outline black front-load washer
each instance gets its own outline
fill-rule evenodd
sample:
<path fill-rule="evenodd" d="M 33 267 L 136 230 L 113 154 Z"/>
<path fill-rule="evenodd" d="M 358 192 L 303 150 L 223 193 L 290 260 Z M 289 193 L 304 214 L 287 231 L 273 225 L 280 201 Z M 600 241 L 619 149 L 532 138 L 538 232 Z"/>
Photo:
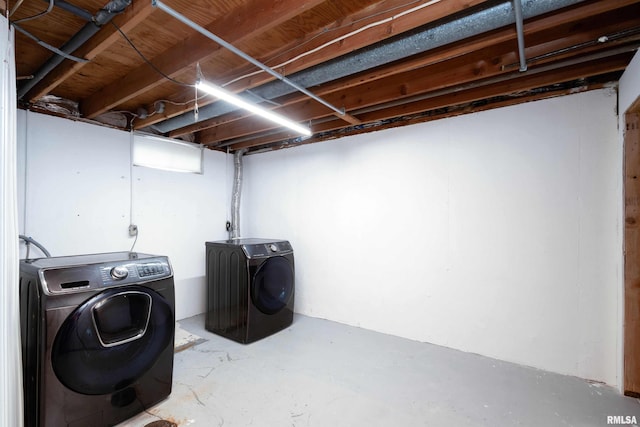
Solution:
<path fill-rule="evenodd" d="M 288 241 L 268 239 L 238 239 L 234 240 L 206 242 L 207 307 L 205 326 L 207 330 L 242 343 L 249 343 L 263 338 L 281 330 L 292 324 L 293 317 L 295 286 L 294 261 L 293 249 Z"/>
<path fill-rule="evenodd" d="M 172 385 L 175 315 L 173 272 L 167 257 L 136 253 L 121 252 L 101 254 L 22 260 L 20 264 L 20 296 L 25 426 L 103 427 L 115 425 L 163 400 L 170 394 Z"/>

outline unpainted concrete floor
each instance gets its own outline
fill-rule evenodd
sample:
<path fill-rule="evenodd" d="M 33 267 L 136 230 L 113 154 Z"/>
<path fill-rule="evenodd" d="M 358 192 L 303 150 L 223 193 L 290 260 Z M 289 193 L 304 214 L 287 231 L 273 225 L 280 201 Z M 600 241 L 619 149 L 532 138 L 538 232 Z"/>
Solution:
<path fill-rule="evenodd" d="M 257 426 L 261 427 L 302 426 L 403 426 L 533 426 L 611 426 L 610 416 L 623 416 L 623 422 L 636 418 L 640 423 L 640 400 L 623 396 L 611 387 L 442 347 L 374 332 L 325 320 L 296 315 L 292 326 L 276 334 L 249 345 L 239 344 L 204 330 L 204 315 L 179 321 L 182 328 L 207 340 L 175 354 L 173 390 L 169 398 L 149 410 L 123 423 L 119 427 L 160 426 L 163 419 L 181 426 Z"/>

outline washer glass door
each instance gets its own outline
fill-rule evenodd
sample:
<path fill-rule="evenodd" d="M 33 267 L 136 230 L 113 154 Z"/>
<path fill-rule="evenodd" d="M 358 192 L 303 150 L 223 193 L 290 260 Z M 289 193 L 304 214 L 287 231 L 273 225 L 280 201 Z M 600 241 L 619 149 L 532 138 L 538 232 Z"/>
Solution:
<path fill-rule="evenodd" d="M 158 293 L 148 288 L 140 286 L 128 286 L 120 288 L 115 288 L 102 292 L 87 300 L 73 311 L 62 324 L 52 347 L 51 359 L 54 372 L 60 381 L 68 388 L 82 394 L 96 395 L 113 393 L 132 384 L 153 365 L 162 351 L 173 345 L 174 329 L 173 311 L 169 302 Z"/>
<path fill-rule="evenodd" d="M 291 264 L 284 256 L 277 256 L 268 259 L 262 264 L 258 268 L 253 278 L 251 290 L 251 297 L 254 305 L 262 312 L 269 315 L 277 313 L 285 307 L 293 296 L 294 288 L 294 272 Z"/>

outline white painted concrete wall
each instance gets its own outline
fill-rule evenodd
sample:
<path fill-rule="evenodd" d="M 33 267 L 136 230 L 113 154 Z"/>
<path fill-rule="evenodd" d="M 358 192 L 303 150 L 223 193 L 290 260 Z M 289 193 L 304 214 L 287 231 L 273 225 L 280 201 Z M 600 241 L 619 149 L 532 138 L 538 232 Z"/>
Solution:
<path fill-rule="evenodd" d="M 174 268 L 176 289 L 176 315 L 178 319 L 205 312 L 205 240 L 226 239 L 225 225 L 228 204 L 225 188 L 225 154 L 205 150 L 204 174 L 200 175 L 155 170 L 141 167 L 130 168 L 130 133 L 39 114 L 20 111 L 18 120 L 20 159 L 20 232 L 37 240 L 55 256 L 130 250 L 134 240 L 128 234 L 131 212 L 130 201 L 133 200 L 133 221 L 140 229 L 135 251 L 168 255 Z"/>
<path fill-rule="evenodd" d="M 620 356 L 621 223 L 621 152 L 614 111 L 616 100 L 609 91 L 596 91 L 445 120 L 247 157 L 242 205 L 243 236 L 288 238 L 296 248 L 297 312 L 573 375 L 619 384 Z M 22 111 L 19 115 L 21 232 L 40 240 L 55 255 L 128 250 L 132 242 L 127 233 L 131 179 L 129 164 L 129 133 Z M 206 151 L 204 176 L 133 168 L 133 220 L 141 229 L 136 251 L 169 254 L 176 272 L 177 316 L 181 319 L 204 311 L 204 241 L 227 238 L 223 226 L 228 216 L 231 162 L 221 153 Z"/>
<path fill-rule="evenodd" d="M 618 293 L 621 276 L 620 246 L 621 148 L 616 127 L 616 96 L 612 91 L 600 90 L 401 128 L 388 130 L 286 150 L 247 156 L 242 204 L 244 237 L 270 237 L 290 239 L 296 252 L 297 312 L 563 373 L 616 384 L 619 361 L 617 355 Z"/>

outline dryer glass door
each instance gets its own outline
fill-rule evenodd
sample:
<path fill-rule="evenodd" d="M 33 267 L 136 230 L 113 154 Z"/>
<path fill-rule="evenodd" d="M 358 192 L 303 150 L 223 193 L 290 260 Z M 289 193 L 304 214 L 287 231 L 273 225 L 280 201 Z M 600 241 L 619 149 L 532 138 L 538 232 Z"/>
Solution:
<path fill-rule="evenodd" d="M 278 256 L 276 257 L 268 258 L 264 263 L 260 265 L 253 278 L 251 293 L 251 297 L 254 304 L 261 312 L 271 315 L 276 313 L 283 309 L 293 296 L 294 286 L 294 274 L 292 264 L 284 257 Z"/>

